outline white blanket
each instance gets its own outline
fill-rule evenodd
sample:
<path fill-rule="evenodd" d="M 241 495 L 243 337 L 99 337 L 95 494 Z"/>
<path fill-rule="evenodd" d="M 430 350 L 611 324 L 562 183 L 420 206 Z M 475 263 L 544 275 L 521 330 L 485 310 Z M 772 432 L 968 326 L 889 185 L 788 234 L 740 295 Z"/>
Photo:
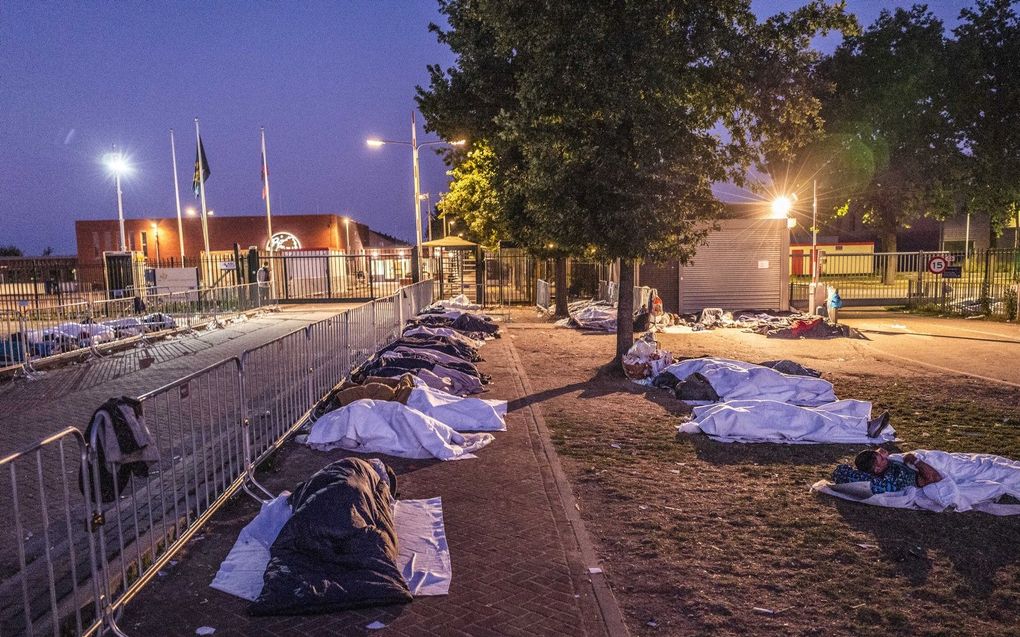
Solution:
<path fill-rule="evenodd" d="M 832 384 L 819 378 L 787 375 L 770 368 L 741 361 L 719 358 L 707 357 L 682 361 L 669 366 L 664 370 L 683 380 L 695 373 L 700 373 L 708 380 L 717 394 L 725 401 L 750 399 L 759 400 L 770 400 L 805 406 L 816 406 L 837 401 Z"/>
<path fill-rule="evenodd" d="M 361 453 L 381 453 L 404 458 L 437 458 L 443 460 L 457 460 L 477 457 L 472 454 L 495 439 L 488 433 L 462 434 L 441 422 L 401 403 L 363 399 L 325 414 L 314 422 L 305 443 L 317 450 L 340 448 Z"/>
<path fill-rule="evenodd" d="M 416 597 L 448 594 L 452 573 L 451 561 L 444 526 L 441 497 L 422 500 L 396 501 L 394 508 L 394 521 L 398 545 L 397 565 L 409 587 L 411 594 Z M 270 559 L 270 547 L 293 512 L 288 502 L 289 492 L 284 491 L 276 498 L 265 504 L 253 520 L 242 529 L 235 544 L 223 562 L 210 586 L 215 589 L 251 601 L 257 598 L 264 585 L 264 573 Z"/>
<path fill-rule="evenodd" d="M 839 485 L 823 480 L 813 484 L 810 490 L 870 505 L 898 508 L 917 509 L 939 512 L 946 511 L 980 511 L 1000 516 L 1020 514 L 1020 504 L 996 504 L 997 500 L 1005 494 L 1020 499 L 1020 462 L 999 456 L 984 454 L 950 453 L 939 451 L 918 450 L 913 452 L 916 457 L 935 468 L 944 478 L 940 481 L 921 488 L 912 487 L 892 493 L 871 494 L 869 482 Z M 902 461 L 903 454 L 891 454 L 890 459 Z"/>
<path fill-rule="evenodd" d="M 871 412 L 871 402 L 844 400 L 815 407 L 803 407 L 772 400 L 737 400 L 694 407 L 692 421 L 678 426 L 679 432 L 690 433 L 700 431 L 721 442 L 770 442 L 790 444 L 808 444 L 835 443 L 839 444 L 870 443 L 881 443 L 895 440 L 895 431 L 888 426 L 877 439 L 868 437 L 867 427 Z"/>
<path fill-rule="evenodd" d="M 439 301 L 434 305 L 449 309 L 455 309 L 471 311 L 480 310 L 482 305 L 472 303 L 466 295 L 461 294 L 451 298 L 451 299 Z"/>
<path fill-rule="evenodd" d="M 441 390 L 432 388 L 415 376 L 415 387 L 408 398 L 407 406 L 435 419 L 459 432 L 468 431 L 506 431 L 505 417 L 507 412 L 507 401 L 473 398 L 462 398 Z"/>

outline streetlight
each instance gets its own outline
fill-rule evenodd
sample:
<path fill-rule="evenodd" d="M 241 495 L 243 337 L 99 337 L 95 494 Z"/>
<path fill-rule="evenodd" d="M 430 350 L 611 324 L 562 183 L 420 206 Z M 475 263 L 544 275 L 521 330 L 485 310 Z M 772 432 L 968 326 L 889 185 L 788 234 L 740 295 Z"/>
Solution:
<path fill-rule="evenodd" d="M 115 178 L 117 194 L 118 211 L 120 238 L 120 251 L 127 251 L 126 235 L 122 201 L 121 176 L 131 172 L 131 168 L 122 152 L 117 152 L 114 146 L 114 151 L 105 157 L 105 164 Z"/>
<path fill-rule="evenodd" d="M 420 203 L 421 199 L 419 165 L 419 150 L 426 145 L 447 144 L 451 146 L 462 146 L 467 142 L 463 139 L 450 142 L 442 140 L 434 140 L 421 143 L 417 143 L 415 113 L 412 112 L 411 122 L 412 126 L 411 141 L 401 141 L 374 139 L 365 140 L 369 147 L 377 148 L 387 144 L 409 145 L 412 150 L 412 155 L 414 190 L 414 210 L 416 237 L 416 254 L 421 258 L 421 247 L 422 231 L 420 213 Z"/>
<path fill-rule="evenodd" d="M 782 218 L 787 218 L 793 206 L 796 196 L 794 195 L 789 196 L 781 195 L 773 199 L 771 206 L 772 217 L 777 219 Z"/>
<path fill-rule="evenodd" d="M 194 216 L 198 213 L 194 207 L 188 207 L 186 210 L 187 215 L 190 216 Z"/>
<path fill-rule="evenodd" d="M 433 237 L 432 226 L 432 208 L 431 204 L 430 193 L 422 193 L 418 199 L 427 201 L 426 218 L 428 221 L 428 226 L 427 230 L 428 240 L 432 241 Z"/>
<path fill-rule="evenodd" d="M 349 232 L 350 220 L 347 216 L 343 220 L 345 231 L 345 249 L 348 254 L 352 254 L 350 243 L 350 234 Z"/>

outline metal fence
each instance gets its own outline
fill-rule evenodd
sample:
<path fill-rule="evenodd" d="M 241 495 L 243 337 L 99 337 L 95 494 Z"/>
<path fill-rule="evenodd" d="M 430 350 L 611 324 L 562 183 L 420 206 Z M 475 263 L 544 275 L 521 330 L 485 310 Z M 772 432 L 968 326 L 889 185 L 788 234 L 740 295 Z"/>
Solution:
<path fill-rule="evenodd" d="M 0 585 L 0 635 L 91 635 L 105 629 L 121 634 L 115 623 L 126 604 L 166 566 L 226 500 L 241 490 L 261 500 L 271 495 L 255 479 L 255 468 L 273 453 L 303 423 L 313 405 L 356 366 L 399 335 L 404 322 L 434 300 L 431 280 L 400 289 L 397 293 L 325 319 L 140 396 L 141 409 L 159 458 L 144 471 L 123 473 L 125 465 L 110 467 L 101 460 L 95 434 L 87 442 L 79 431 L 70 427 L 24 451 L 0 459 L 0 476 L 8 476 L 0 510 L 8 517 L 0 557 L 3 581 Z M 95 476 L 112 469 L 112 493 L 105 493 Z"/>
<path fill-rule="evenodd" d="M 0 369 L 21 366 L 27 373 L 31 373 L 33 364 L 69 353 L 86 351 L 98 357 L 102 350 L 133 340 L 164 336 L 169 330 L 192 329 L 224 316 L 262 308 L 270 304 L 268 290 L 255 283 L 237 286 L 113 299 L 87 300 L 53 306 L 32 307 L 26 304 L 17 310 L 0 310 Z"/>
<path fill-rule="evenodd" d="M 898 305 L 964 315 L 982 314 L 1009 318 L 1017 316 L 1016 286 L 1020 281 L 1020 251 L 1012 249 L 991 249 L 966 253 L 941 251 L 930 252 L 847 254 L 828 254 L 820 257 L 819 279 L 823 284 L 837 288 L 845 305 Z M 810 255 L 797 255 L 794 259 L 790 272 L 806 274 L 791 276 L 791 303 L 807 305 L 810 283 Z M 936 258 L 950 265 L 943 274 L 929 272 L 929 264 Z"/>

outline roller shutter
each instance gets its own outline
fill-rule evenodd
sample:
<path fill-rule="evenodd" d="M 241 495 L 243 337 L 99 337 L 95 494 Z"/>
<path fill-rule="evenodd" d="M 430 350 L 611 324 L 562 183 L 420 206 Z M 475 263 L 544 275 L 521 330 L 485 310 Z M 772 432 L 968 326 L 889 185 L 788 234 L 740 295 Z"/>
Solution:
<path fill-rule="evenodd" d="M 729 311 L 751 309 L 785 310 L 789 308 L 788 289 L 789 233 L 785 219 L 734 219 L 720 222 L 721 229 L 710 234 L 706 245 L 700 246 L 691 264 L 681 267 L 680 296 L 680 312 L 685 313 L 697 312 L 706 307 L 720 307 Z"/>

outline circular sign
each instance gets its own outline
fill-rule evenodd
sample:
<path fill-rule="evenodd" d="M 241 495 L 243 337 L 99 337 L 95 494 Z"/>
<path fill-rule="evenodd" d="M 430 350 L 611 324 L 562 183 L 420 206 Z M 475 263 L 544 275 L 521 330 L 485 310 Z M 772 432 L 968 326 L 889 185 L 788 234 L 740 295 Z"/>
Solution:
<path fill-rule="evenodd" d="M 301 244 L 298 238 L 290 232 L 277 232 L 267 241 L 266 250 L 271 251 L 301 249 Z"/>
<path fill-rule="evenodd" d="M 942 274 L 948 266 L 948 260 L 942 256 L 934 256 L 929 259 L 927 266 L 928 271 L 934 274 Z"/>

